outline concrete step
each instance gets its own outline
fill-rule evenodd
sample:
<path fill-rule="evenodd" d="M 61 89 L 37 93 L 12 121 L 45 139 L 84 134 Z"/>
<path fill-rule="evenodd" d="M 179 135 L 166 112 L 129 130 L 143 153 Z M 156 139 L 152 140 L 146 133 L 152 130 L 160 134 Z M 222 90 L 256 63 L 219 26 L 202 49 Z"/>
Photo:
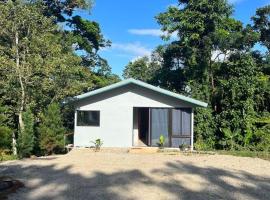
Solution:
<path fill-rule="evenodd" d="M 129 153 L 133 153 L 137 154 L 136 153 L 138 154 L 143 153 L 141 154 L 148 153 L 154 153 L 158 152 L 159 148 L 157 147 L 133 147 L 129 149 Z"/>

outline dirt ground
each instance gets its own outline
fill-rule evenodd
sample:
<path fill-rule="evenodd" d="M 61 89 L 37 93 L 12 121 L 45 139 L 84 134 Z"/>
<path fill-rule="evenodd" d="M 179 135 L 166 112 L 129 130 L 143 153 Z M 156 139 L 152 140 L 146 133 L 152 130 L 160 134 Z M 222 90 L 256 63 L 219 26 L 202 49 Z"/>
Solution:
<path fill-rule="evenodd" d="M 65 155 L 5 162 L 0 164 L 0 175 L 12 176 L 20 180 L 25 184 L 24 188 L 20 189 L 15 193 L 9 196 L 9 199 L 27 200 L 46 199 L 62 200 L 81 199 L 119 200 L 120 199 L 131 200 L 144 199 L 148 200 L 169 199 L 190 199 L 194 200 L 199 199 L 238 199 L 270 199 L 270 162 L 255 158 L 247 158 L 222 155 L 167 155 L 162 153 L 148 154 L 134 154 L 114 151 L 94 152 L 89 149 L 76 149 Z"/>

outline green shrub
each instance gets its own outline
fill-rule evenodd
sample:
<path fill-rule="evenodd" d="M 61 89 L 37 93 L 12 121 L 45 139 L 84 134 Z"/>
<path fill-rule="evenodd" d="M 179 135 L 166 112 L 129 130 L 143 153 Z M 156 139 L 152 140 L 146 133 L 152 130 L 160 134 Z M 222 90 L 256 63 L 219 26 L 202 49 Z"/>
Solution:
<path fill-rule="evenodd" d="M 256 130 L 254 135 L 255 135 L 254 139 L 256 142 L 255 150 L 259 151 L 263 151 L 270 152 L 270 124 L 268 124 L 264 126 L 263 127 Z"/>
<path fill-rule="evenodd" d="M 6 115 L 7 109 L 7 107 L 3 106 L 1 100 L 0 103 L 0 149 L 6 149 L 11 148 L 12 138 L 12 132 L 8 125 L 8 116 Z"/>
<path fill-rule="evenodd" d="M 24 129 L 19 132 L 17 143 L 18 154 L 19 158 L 29 157 L 31 155 L 34 145 L 34 128 L 33 130 L 34 124 L 34 119 L 33 114 L 32 114 L 30 109 L 27 110 L 27 111 L 23 113 L 23 115 Z"/>
<path fill-rule="evenodd" d="M 196 150 L 201 151 L 205 151 L 212 150 L 212 144 L 209 145 L 209 143 L 212 143 L 212 141 L 203 140 L 201 137 L 199 137 L 194 144 L 195 151 Z"/>
<path fill-rule="evenodd" d="M 0 163 L 2 161 L 13 160 L 17 159 L 17 156 L 13 155 L 11 151 L 7 149 L 0 149 Z"/>
<path fill-rule="evenodd" d="M 38 129 L 40 135 L 39 136 L 39 144 L 40 148 L 44 153 L 45 155 L 49 155 L 55 153 L 63 152 L 64 148 L 64 137 L 65 129 L 63 126 L 62 118 L 58 104 L 54 103 L 49 105 L 47 110 L 45 110 L 41 117 L 41 123 Z"/>

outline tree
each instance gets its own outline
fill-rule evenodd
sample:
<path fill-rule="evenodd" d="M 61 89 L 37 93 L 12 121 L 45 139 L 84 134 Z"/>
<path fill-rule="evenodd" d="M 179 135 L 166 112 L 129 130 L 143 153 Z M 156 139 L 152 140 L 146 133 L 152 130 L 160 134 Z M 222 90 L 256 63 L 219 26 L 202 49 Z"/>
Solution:
<path fill-rule="evenodd" d="M 268 27 L 268 9 L 257 10 L 257 20 L 255 24 L 261 24 L 260 27 L 248 25 L 244 27 L 243 23 L 231 17 L 233 9 L 233 7 L 223 0 L 207 0 L 203 1 L 197 0 L 179 0 L 179 5 L 169 7 L 167 11 L 160 14 L 156 17 L 158 22 L 161 26 L 162 31 L 166 31 L 170 35 L 177 32 L 178 38 L 168 44 L 163 46 L 161 66 L 153 78 L 155 84 L 187 95 L 205 101 L 209 103 L 209 109 L 195 109 L 195 133 L 196 147 L 204 149 L 214 148 L 241 147 L 249 148 L 252 142 L 255 141 L 253 137 L 257 126 L 255 120 L 264 112 L 269 112 L 268 105 L 269 94 L 268 85 L 269 81 L 267 59 L 259 53 L 253 52 L 252 48 L 260 40 L 265 44 L 261 32 L 266 35 Z M 226 143 L 228 146 L 221 145 Z"/>
<path fill-rule="evenodd" d="M 111 75 L 111 69 L 108 64 L 107 61 L 98 54 L 98 49 L 110 46 L 111 42 L 105 39 L 102 34 L 99 25 L 96 21 L 92 21 L 87 19 L 83 19 L 80 15 L 74 15 L 74 10 L 78 8 L 85 9 L 90 9 L 93 4 L 91 0 L 68 0 L 61 1 L 45 0 L 41 2 L 43 9 L 43 14 L 48 17 L 53 17 L 55 23 L 63 23 L 69 28 L 64 28 L 66 35 L 69 39 L 68 40 L 68 44 L 74 47 L 76 51 L 80 51 L 80 53 L 82 60 L 82 64 L 98 74 L 99 75 Z"/>
<path fill-rule="evenodd" d="M 210 102 L 212 96 L 215 92 L 215 71 L 218 66 L 217 63 L 224 61 L 228 54 L 233 51 L 242 49 L 243 50 L 247 49 L 256 42 L 256 35 L 249 27 L 243 28 L 242 23 L 230 17 L 232 13 L 232 7 L 225 0 L 205 0 L 207 1 L 193 0 L 189 1 L 183 0 L 179 0 L 180 7 L 169 7 L 167 11 L 158 15 L 157 18 L 158 23 L 162 26 L 162 30 L 171 33 L 178 32 L 179 40 L 171 43 L 168 47 L 164 58 L 165 68 L 167 68 L 171 71 L 177 71 L 181 79 L 187 78 L 188 83 L 192 90 L 194 83 L 196 87 L 200 87 L 199 91 L 203 91 L 204 95 L 203 98 L 215 107 L 215 102 Z M 193 97 L 202 98 L 193 92 Z"/>
<path fill-rule="evenodd" d="M 220 128 L 224 128 L 233 131 L 239 130 L 240 135 L 235 139 L 237 144 L 241 146 L 247 147 L 250 143 L 254 129 L 254 120 L 256 117 L 256 106 L 255 97 L 257 88 L 259 88 L 259 83 L 258 81 L 260 74 L 254 61 L 254 60 L 250 54 L 242 53 L 238 53 L 230 56 L 229 60 L 230 61 L 223 65 L 222 70 L 221 76 L 219 76 L 219 81 L 217 82 L 219 90 L 218 92 L 219 96 L 219 103 L 222 110 L 218 113 L 219 125 Z"/>
<path fill-rule="evenodd" d="M 123 72 L 123 76 L 125 79 L 130 78 L 139 79 L 137 80 L 147 81 L 149 78 L 149 73 L 148 66 L 149 61 L 148 57 L 142 57 L 132 62 L 132 61 L 128 63 L 128 64 L 125 68 Z"/>
<path fill-rule="evenodd" d="M 64 137 L 65 129 L 63 126 L 62 117 L 60 111 L 60 109 L 57 103 L 53 103 L 48 106 L 47 110 L 45 110 L 41 117 L 41 121 L 40 125 L 38 129 L 39 133 L 39 143 L 41 150 L 43 150 L 46 155 L 50 155 L 50 154 L 59 152 L 63 151 L 64 147 Z"/>
<path fill-rule="evenodd" d="M 42 2 L 41 2 L 44 7 L 43 12 L 44 15 L 50 17 L 55 17 L 56 22 L 64 22 L 66 21 L 68 17 L 72 16 L 75 9 L 77 8 L 86 9 L 90 9 L 92 6 L 93 2 L 90 0 L 64 0 L 60 1 L 48 0 L 42 0 Z M 38 1 L 33 1 L 36 2 L 41 3 Z"/>
<path fill-rule="evenodd" d="M 18 1 L 0 1 L 0 24 L 1 28 L 0 33 L 0 95 L 3 106 L 8 108 L 9 114 L 6 116 L 8 123 L 6 127 L 12 129 L 14 147 L 16 147 L 16 138 L 23 138 L 25 123 L 23 119 L 23 113 L 30 109 L 34 117 L 34 131 L 38 125 L 43 111 L 47 106 L 53 102 L 59 102 L 69 97 L 119 81 L 119 77 L 111 73 L 110 68 L 106 60 L 100 57 L 97 53 L 99 49 L 108 45 L 107 41 L 103 38 L 98 23 L 73 16 L 74 9 L 86 5 L 84 1 Z M 64 113 L 68 118 L 65 122 L 70 123 L 74 117 L 68 113 Z M 64 22 L 68 30 L 61 29 L 57 23 Z M 83 54 L 77 55 L 77 50 L 86 52 Z M 66 109 L 62 112 L 70 112 L 70 109 Z M 38 140 L 38 135 L 35 131 L 34 134 Z"/>
<path fill-rule="evenodd" d="M 270 5 L 267 5 L 267 6 L 258 9 L 257 8 L 256 15 L 252 17 L 254 24 L 253 28 L 260 33 L 260 40 L 261 44 L 265 45 L 268 49 L 269 52 L 270 50 Z"/>
<path fill-rule="evenodd" d="M 162 54 L 163 46 L 158 46 L 149 57 L 147 56 L 142 57 L 128 63 L 123 72 L 123 76 L 125 79 L 128 78 L 132 78 L 144 81 L 151 82 L 155 82 L 154 78 L 159 69 L 160 69 L 162 61 Z"/>
<path fill-rule="evenodd" d="M 70 46 L 65 44 L 65 38 L 63 38 L 63 34 L 58 32 L 58 27 L 54 24 L 52 19 L 42 15 L 38 5 L 7 1 L 7 3 L 0 3 L 1 30 L 0 31 L 0 54 L 1 86 L 0 93 L 4 104 L 8 105 L 12 110 L 12 116 L 13 126 L 16 127 L 17 119 L 19 123 L 19 129 L 18 133 L 24 132 L 24 123 L 22 119 L 22 114 L 25 110 L 27 106 L 30 107 L 34 115 L 39 116 L 44 107 L 45 107 L 53 101 L 59 101 L 68 96 L 73 96 L 85 90 L 88 90 L 99 84 L 104 84 L 104 80 L 91 73 L 90 70 L 81 65 L 82 59 L 75 54 Z"/>
<path fill-rule="evenodd" d="M 34 145 L 34 117 L 30 109 L 27 109 L 23 114 L 24 129 L 20 132 L 17 143 L 18 154 L 20 158 L 29 157 L 32 153 L 32 152 Z"/>

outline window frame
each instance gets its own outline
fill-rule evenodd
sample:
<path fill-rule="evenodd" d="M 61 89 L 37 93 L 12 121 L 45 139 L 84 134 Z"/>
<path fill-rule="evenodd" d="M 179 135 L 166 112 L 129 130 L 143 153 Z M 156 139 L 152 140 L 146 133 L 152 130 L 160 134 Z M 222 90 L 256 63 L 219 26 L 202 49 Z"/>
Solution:
<path fill-rule="evenodd" d="M 76 121 L 76 125 L 82 127 L 100 127 L 100 110 L 76 110 L 76 117 L 77 117 Z M 98 114 L 98 120 L 97 122 L 99 123 L 93 124 L 83 124 L 82 126 L 80 122 L 79 124 L 79 112 L 97 112 Z"/>
<path fill-rule="evenodd" d="M 172 108 L 171 111 L 171 119 L 172 117 L 170 124 L 172 127 L 173 125 L 173 113 L 172 115 L 173 110 L 179 110 L 180 112 L 180 133 L 178 134 L 173 133 L 173 128 L 171 128 L 171 137 L 174 138 L 191 138 L 192 132 L 191 130 L 192 124 L 191 120 L 192 116 L 192 110 L 191 108 L 187 108 L 183 107 L 184 108 Z M 188 111 L 188 112 L 190 115 L 189 121 L 190 125 L 190 132 L 187 136 L 187 134 L 183 134 L 183 111 L 186 111 L 184 110 Z"/>

